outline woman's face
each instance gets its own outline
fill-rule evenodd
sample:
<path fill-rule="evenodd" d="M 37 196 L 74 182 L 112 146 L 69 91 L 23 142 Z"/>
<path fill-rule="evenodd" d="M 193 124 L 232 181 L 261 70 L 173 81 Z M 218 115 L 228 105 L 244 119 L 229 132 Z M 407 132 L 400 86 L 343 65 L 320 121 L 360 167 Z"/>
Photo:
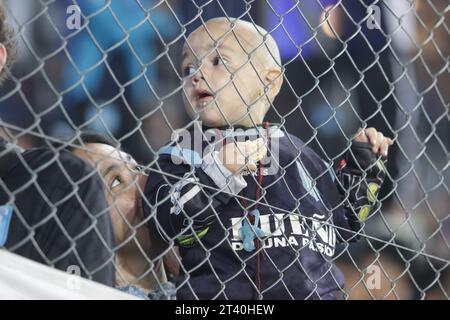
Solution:
<path fill-rule="evenodd" d="M 140 194 L 138 190 L 138 180 L 140 175 L 136 169 L 138 165 L 134 159 L 128 154 L 117 149 L 109 145 L 98 143 L 87 143 L 85 147 L 74 150 L 74 154 L 84 159 L 97 169 L 103 180 L 105 185 L 106 197 L 114 230 L 116 245 L 120 245 L 125 241 L 131 238 L 136 230 L 135 226 L 141 222 L 143 218 Z M 140 229 L 146 228 L 144 224 Z"/>

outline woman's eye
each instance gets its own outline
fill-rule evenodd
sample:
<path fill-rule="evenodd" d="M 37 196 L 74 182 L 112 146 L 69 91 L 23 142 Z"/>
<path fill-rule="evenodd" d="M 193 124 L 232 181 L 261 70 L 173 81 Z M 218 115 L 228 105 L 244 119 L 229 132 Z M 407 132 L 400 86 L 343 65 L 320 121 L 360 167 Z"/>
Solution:
<path fill-rule="evenodd" d="M 226 65 L 228 61 L 225 59 L 219 56 L 218 56 L 214 58 L 213 64 L 216 65 Z"/>
<path fill-rule="evenodd" d="M 119 186 L 122 182 L 120 177 L 115 177 L 112 182 L 111 185 L 111 187 L 109 188 L 113 189 Z"/>
<path fill-rule="evenodd" d="M 195 73 L 196 69 L 195 70 L 194 66 L 186 66 L 183 70 L 183 75 L 185 76 L 189 76 Z"/>
<path fill-rule="evenodd" d="M 144 166 L 140 165 L 136 165 L 131 171 L 136 174 L 140 174 L 147 175 L 147 177 L 149 173 L 148 172 Z"/>

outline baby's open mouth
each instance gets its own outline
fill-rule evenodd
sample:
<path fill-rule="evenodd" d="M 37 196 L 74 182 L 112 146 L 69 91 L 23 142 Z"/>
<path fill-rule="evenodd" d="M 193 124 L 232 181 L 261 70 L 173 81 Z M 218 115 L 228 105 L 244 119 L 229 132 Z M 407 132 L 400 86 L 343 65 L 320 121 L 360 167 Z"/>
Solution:
<path fill-rule="evenodd" d="M 196 93 L 196 99 L 201 102 L 205 102 L 210 99 L 214 98 L 214 96 L 213 94 L 206 90 L 197 90 Z"/>

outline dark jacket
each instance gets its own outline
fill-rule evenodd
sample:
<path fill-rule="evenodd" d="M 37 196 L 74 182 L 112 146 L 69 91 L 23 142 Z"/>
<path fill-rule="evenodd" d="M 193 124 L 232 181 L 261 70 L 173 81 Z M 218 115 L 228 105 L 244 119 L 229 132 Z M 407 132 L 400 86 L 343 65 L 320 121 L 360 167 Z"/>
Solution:
<path fill-rule="evenodd" d="M 214 129 L 201 129 L 202 134 L 206 137 L 200 147 L 194 143 L 195 129 L 190 130 L 191 140 L 183 135 L 183 143 L 172 143 L 160 151 L 157 161 L 153 164 L 145 191 L 145 213 L 158 228 L 162 236 L 169 242 L 180 246 L 183 275 L 178 278 L 177 299 L 255 299 L 333 299 L 333 292 L 343 287 L 343 276 L 333 262 L 337 242 L 355 240 L 361 226 L 348 206 L 343 205 L 346 199 L 339 190 L 334 171 L 315 152 L 299 139 L 274 126 L 269 129 L 270 140 L 266 139 L 266 131 L 262 128 L 243 131 L 221 130 L 221 137 L 243 137 L 253 140 L 262 135 L 269 143 L 270 154 L 263 162 L 261 197 L 256 201 L 260 216 L 259 227 L 265 232 L 256 250 L 248 252 L 243 249 L 241 229 L 253 209 L 259 181 L 259 168 L 255 175 L 248 174 L 244 176 L 246 187 L 228 177 L 217 178 L 211 169 L 212 144 L 220 146 Z M 241 196 L 249 200 L 245 202 L 239 200 Z"/>
<path fill-rule="evenodd" d="M 7 231 L 5 248 L 17 254 L 62 270 L 80 271 L 82 276 L 110 286 L 114 286 L 115 276 L 113 261 L 113 231 L 101 179 L 88 164 L 68 151 L 55 152 L 47 148 L 31 149 L 21 153 L 11 145 L 0 140 L 0 166 L 2 174 L 0 178 L 0 204 L 3 208 L 12 207 L 14 211 Z"/>

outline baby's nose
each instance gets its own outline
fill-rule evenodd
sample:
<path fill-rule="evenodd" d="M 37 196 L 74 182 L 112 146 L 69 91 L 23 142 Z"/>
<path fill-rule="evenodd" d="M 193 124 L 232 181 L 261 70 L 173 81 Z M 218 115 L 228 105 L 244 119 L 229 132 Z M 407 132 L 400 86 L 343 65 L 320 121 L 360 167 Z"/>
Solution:
<path fill-rule="evenodd" d="M 193 75 L 193 80 L 194 84 L 197 83 L 202 80 L 203 81 L 208 82 L 213 71 L 213 68 L 211 64 L 206 61 L 205 62 L 201 64 Z"/>
<path fill-rule="evenodd" d="M 201 69 L 198 69 L 192 76 L 192 81 L 195 85 L 196 84 L 202 80 L 205 80 L 204 75 Z"/>

